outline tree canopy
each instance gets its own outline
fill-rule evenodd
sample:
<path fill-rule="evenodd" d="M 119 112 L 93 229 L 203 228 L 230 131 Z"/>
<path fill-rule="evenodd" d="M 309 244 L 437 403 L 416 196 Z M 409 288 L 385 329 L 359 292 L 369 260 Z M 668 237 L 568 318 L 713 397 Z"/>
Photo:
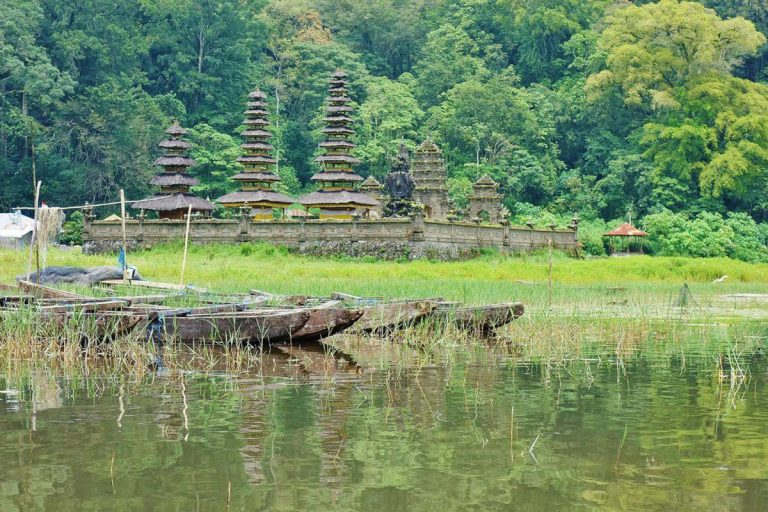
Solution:
<path fill-rule="evenodd" d="M 467 198 L 470 182 L 486 172 L 500 183 L 506 206 L 514 213 L 537 211 L 611 221 L 624 216 L 630 207 L 637 216 L 671 214 L 712 221 L 713 216 L 746 215 L 759 222 L 768 221 L 768 6 L 749 0 L 648 1 L 604 0 L 342 0 L 84 0 L 76 4 L 49 0 L 29 0 L 0 4 L 0 180 L 0 210 L 31 203 L 33 151 L 37 178 L 44 180 L 43 196 L 52 204 L 74 204 L 115 198 L 120 187 L 133 199 L 148 194 L 152 165 L 163 130 L 176 118 L 191 130 L 201 194 L 213 197 L 231 188 L 246 95 L 257 86 L 268 93 L 280 176 L 294 194 L 310 185 L 328 79 L 333 69 L 342 68 L 351 76 L 361 174 L 383 176 L 401 143 L 412 148 L 428 137 L 440 144 L 447 159 L 449 188 L 459 206 Z"/>

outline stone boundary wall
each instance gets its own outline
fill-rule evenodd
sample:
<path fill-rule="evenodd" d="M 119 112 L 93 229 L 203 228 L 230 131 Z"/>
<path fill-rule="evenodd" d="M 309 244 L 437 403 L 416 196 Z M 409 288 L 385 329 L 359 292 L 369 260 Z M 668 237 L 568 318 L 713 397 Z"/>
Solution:
<path fill-rule="evenodd" d="M 412 259 L 417 258 L 458 259 L 476 256 L 482 249 L 491 248 L 505 253 L 529 251 L 548 247 L 550 237 L 555 248 L 567 251 L 576 251 L 577 231 L 572 229 L 549 230 L 520 227 L 426 220 L 418 216 L 412 219 L 388 219 L 368 221 L 283 221 L 255 222 L 248 219 L 229 220 L 207 219 L 190 221 L 190 241 L 194 243 L 220 243 L 267 242 L 288 247 L 300 253 L 327 256 L 333 255 L 370 256 L 385 259 Z M 145 248 L 173 240 L 183 240 L 186 226 L 186 221 L 164 220 L 132 220 L 126 220 L 126 233 L 129 249 Z M 121 245 L 122 229 L 120 222 L 87 221 L 84 227 L 84 251 L 88 253 L 116 252 Z"/>

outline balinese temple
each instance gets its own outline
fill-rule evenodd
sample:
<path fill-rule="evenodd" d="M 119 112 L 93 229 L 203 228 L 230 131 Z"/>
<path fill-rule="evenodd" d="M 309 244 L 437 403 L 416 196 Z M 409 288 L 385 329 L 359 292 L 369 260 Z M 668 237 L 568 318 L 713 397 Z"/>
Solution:
<path fill-rule="evenodd" d="M 375 207 L 370 210 L 380 217 L 382 216 L 383 186 L 374 176 L 371 175 L 363 181 L 358 190 L 380 203 Z"/>
<path fill-rule="evenodd" d="M 498 184 L 488 174 L 484 175 L 473 184 L 473 194 L 470 198 L 470 202 L 469 206 L 470 210 L 469 214 L 471 219 L 482 219 L 487 215 L 487 220 L 493 223 L 499 223 L 502 219 L 502 211 L 501 196 L 498 192 Z"/>
<path fill-rule="evenodd" d="M 355 133 L 351 126 L 353 121 L 351 117 L 352 107 L 348 105 L 352 101 L 348 94 L 348 82 L 346 73 L 340 70 L 335 72 L 330 82 L 326 111 L 324 134 L 325 140 L 319 144 L 325 153 L 315 160 L 322 165 L 323 170 L 313 176 L 312 180 L 319 183 L 319 190 L 303 196 L 299 202 L 307 208 L 319 208 L 321 219 L 330 219 L 347 220 L 352 218 L 356 212 L 361 210 L 366 213 L 380 204 L 368 195 L 354 188 L 364 179 L 354 172 L 353 166 L 360 161 L 349 153 L 357 146 L 350 140 Z"/>
<path fill-rule="evenodd" d="M 280 177 L 272 171 L 276 162 L 272 155 L 274 148 L 270 141 L 272 134 L 266 129 L 269 125 L 266 95 L 259 90 L 249 93 L 244 123 L 245 129 L 242 134 L 246 142 L 241 145 L 244 154 L 236 160 L 244 166 L 243 171 L 233 176 L 232 180 L 239 182 L 240 190 L 218 198 L 217 202 L 229 208 L 251 207 L 251 215 L 254 220 L 273 220 L 273 209 L 284 210 L 295 201 L 290 197 L 271 189 L 274 183 L 281 181 Z"/>
<path fill-rule="evenodd" d="M 411 171 L 416 187 L 413 193 L 413 198 L 424 205 L 424 213 L 427 218 L 440 219 L 446 218 L 451 208 L 446 185 L 446 173 L 444 160 L 441 152 L 437 145 L 427 140 L 416 149 L 411 167 Z"/>
<path fill-rule="evenodd" d="M 197 163 L 186 154 L 192 145 L 182 138 L 188 132 L 175 121 L 172 126 L 165 131 L 168 137 L 157 145 L 166 153 L 154 161 L 155 165 L 164 169 L 150 181 L 151 185 L 159 187 L 159 191 L 153 196 L 140 201 L 134 202 L 131 206 L 136 209 L 157 211 L 160 219 L 169 219 L 180 220 L 184 219 L 191 204 L 193 213 L 200 213 L 208 217 L 214 208 L 212 203 L 204 199 L 194 196 L 190 191 L 190 187 L 198 184 L 198 180 L 186 172 Z"/>

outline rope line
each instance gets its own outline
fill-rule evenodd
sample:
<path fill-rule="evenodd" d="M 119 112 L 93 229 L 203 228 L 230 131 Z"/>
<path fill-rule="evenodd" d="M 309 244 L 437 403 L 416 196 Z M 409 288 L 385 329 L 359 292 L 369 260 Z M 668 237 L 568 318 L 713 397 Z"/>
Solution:
<path fill-rule="evenodd" d="M 59 207 L 54 207 L 60 210 L 71 210 L 89 208 L 93 208 L 109 206 L 120 205 L 122 201 L 118 201 L 114 202 L 95 204 L 87 204 L 79 206 Z M 125 202 L 126 204 L 133 203 L 140 201 L 149 200 L 161 200 L 171 198 L 175 196 L 169 194 L 168 196 L 156 197 L 138 200 L 126 200 Z M 11 208 L 12 211 L 17 210 L 35 210 L 35 207 L 17 207 L 15 208 Z"/>

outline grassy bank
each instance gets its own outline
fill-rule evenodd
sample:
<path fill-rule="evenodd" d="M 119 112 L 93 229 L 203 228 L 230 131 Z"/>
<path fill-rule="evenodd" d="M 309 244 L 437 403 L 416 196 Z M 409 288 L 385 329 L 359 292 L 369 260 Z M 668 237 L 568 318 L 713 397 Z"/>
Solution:
<path fill-rule="evenodd" d="M 506 257 L 491 255 L 463 262 L 392 262 L 301 257 L 267 245 L 222 246 L 192 246 L 187 265 L 187 283 L 220 291 L 242 292 L 254 288 L 282 294 L 326 295 L 334 291 L 386 297 L 443 297 L 475 304 L 523 300 L 527 314 L 507 328 L 492 345 L 478 343 L 459 332 L 425 332 L 419 329 L 401 334 L 395 344 L 356 340 L 341 348 L 385 366 L 394 360 L 408 365 L 438 363 L 462 358 L 477 361 L 563 362 L 610 358 L 684 359 L 691 355 L 705 356 L 715 365 L 726 358 L 762 351 L 767 335 L 768 303 L 729 301 L 727 294 L 768 292 L 768 264 L 750 264 L 727 259 L 707 259 L 643 257 L 578 260 L 562 255 L 554 255 L 552 297 L 548 297 L 548 255 Z M 17 325 L 6 325 L 6 346 L 0 353 L 7 359 L 53 359 L 59 345 L 27 319 L 20 318 Z M 146 279 L 178 283 L 182 252 L 177 244 L 129 254 L 129 263 L 136 266 Z M 115 256 L 88 256 L 72 251 L 53 251 L 48 254 L 48 265 L 96 266 L 116 264 Z M 0 282 L 10 283 L 25 270 L 26 254 L 0 250 Z M 132 362 L 151 358 L 151 348 L 129 343 L 115 349 L 119 368 L 131 366 Z M 687 283 L 694 295 L 689 307 L 681 308 L 675 304 L 682 284 Z M 233 361 L 254 361 L 251 353 L 235 351 L 223 359 L 227 366 Z M 194 355 L 193 359 L 208 367 L 216 357 Z M 76 348 L 59 353 L 72 362 L 78 359 Z M 723 284 L 712 284 L 712 280 L 725 274 L 730 278 Z M 31 348 L 26 340 L 40 340 Z"/>
<path fill-rule="evenodd" d="M 493 255 L 460 262 L 434 262 L 430 261 L 396 262 L 311 258 L 294 255 L 268 245 L 211 245 L 191 246 L 186 275 L 186 283 L 223 291 L 244 291 L 255 288 L 281 293 L 302 294 L 326 294 L 332 291 L 345 291 L 352 294 L 404 297 L 442 296 L 450 299 L 471 302 L 504 301 L 526 296 L 537 302 L 543 297 L 548 277 L 547 255 L 507 257 Z M 555 295 L 575 293 L 582 294 L 594 289 L 604 292 L 608 287 L 625 286 L 637 291 L 673 292 L 686 282 L 705 293 L 727 290 L 753 290 L 768 282 L 768 264 L 750 264 L 725 258 L 706 259 L 662 257 L 609 258 L 580 260 L 557 254 L 552 265 Z M 129 263 L 136 266 L 146 279 L 177 282 L 180 274 L 182 248 L 178 245 L 169 245 L 129 255 Z M 117 264 L 114 256 L 87 256 L 79 253 L 51 250 L 48 256 L 48 265 L 92 266 Z M 0 282 L 11 282 L 26 268 L 26 255 L 20 252 L 0 251 Z M 723 275 L 730 276 L 725 285 L 711 286 L 712 280 Z"/>

